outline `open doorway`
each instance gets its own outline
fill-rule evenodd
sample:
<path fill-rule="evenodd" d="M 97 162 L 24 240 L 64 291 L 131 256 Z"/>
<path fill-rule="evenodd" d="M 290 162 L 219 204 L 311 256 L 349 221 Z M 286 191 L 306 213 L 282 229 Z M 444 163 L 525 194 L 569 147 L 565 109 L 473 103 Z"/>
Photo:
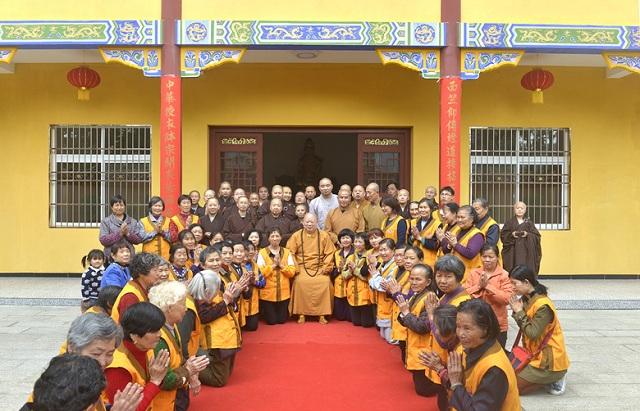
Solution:
<path fill-rule="evenodd" d="M 390 181 L 409 188 L 411 171 L 410 156 L 410 129 L 301 128 L 210 127 L 209 152 L 209 187 L 218 187 L 221 181 L 229 181 L 233 187 L 242 187 L 248 192 L 255 192 L 260 185 L 271 186 L 275 184 L 288 185 L 297 190 L 311 184 L 317 186 L 320 177 L 330 177 L 336 189 L 342 184 L 366 184 L 373 181 L 378 182 L 382 188 Z"/>
<path fill-rule="evenodd" d="M 354 185 L 357 180 L 357 133 L 331 134 L 305 133 L 288 133 L 277 132 L 263 134 L 263 184 L 270 187 L 275 184 L 286 185 L 292 187 L 294 191 L 303 190 L 305 186 L 310 185 L 317 186 L 319 179 L 323 177 L 329 177 L 337 188 L 340 184 Z"/>

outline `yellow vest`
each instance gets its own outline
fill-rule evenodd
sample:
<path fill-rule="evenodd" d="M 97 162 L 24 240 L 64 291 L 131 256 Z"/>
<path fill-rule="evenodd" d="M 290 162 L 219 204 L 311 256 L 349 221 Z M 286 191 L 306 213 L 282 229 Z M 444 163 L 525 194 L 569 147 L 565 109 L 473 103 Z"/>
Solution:
<path fill-rule="evenodd" d="M 474 269 L 482 266 L 481 254 L 479 251 L 471 260 L 465 257 L 454 249 L 452 252 L 452 254 L 458 257 L 464 263 L 465 267 L 465 271 L 463 279 L 461 283 L 464 284 L 466 281 L 469 272 Z M 462 237 L 458 239 L 458 243 L 463 246 L 467 248 L 468 243 L 471 238 L 477 234 L 481 234 L 484 239 L 484 235 L 475 227 L 471 227 Z"/>
<path fill-rule="evenodd" d="M 448 362 L 448 350 L 440 345 L 434 335 L 430 332 L 427 352 L 428 351 L 436 353 L 440 358 L 441 363 L 446 367 Z M 471 297 L 464 289 L 450 300 L 445 303 L 457 307 L 463 302 L 471 299 Z M 439 375 L 433 370 L 427 367 L 426 366 L 425 371 L 426 377 L 435 383 L 442 384 Z M 444 299 L 445 295 L 440 298 L 439 305 L 444 305 Z"/>
<path fill-rule="evenodd" d="M 398 241 L 398 235 L 397 231 L 399 222 L 404 219 L 398 214 L 390 223 L 386 217 L 382 222 L 381 227 L 380 227 L 384 234 L 384 237 L 392 239 L 397 243 Z"/>
<path fill-rule="evenodd" d="M 407 327 L 406 360 L 406 368 L 409 370 L 423 370 L 427 367 L 420 363 L 418 356 L 419 352 L 427 348 L 430 333 L 424 334 L 418 334 Z M 417 317 L 419 316 L 425 305 L 425 300 L 429 292 L 425 290 L 422 294 L 413 295 L 409 301 L 411 313 Z"/>
<path fill-rule="evenodd" d="M 438 227 L 438 228 L 442 228 L 445 232 L 446 233 L 450 233 L 454 235 L 458 235 L 457 234 L 460 230 L 459 226 L 455 223 L 451 226 L 448 225 L 443 222 L 441 222 Z M 446 255 L 445 254 L 442 248 L 442 244 L 438 249 L 436 254 L 436 258 L 438 258 L 444 255 Z"/>
<path fill-rule="evenodd" d="M 162 234 L 158 234 L 151 240 L 142 244 L 142 251 L 158 255 L 168 261 L 169 258 L 170 242 L 165 239 Z M 149 232 L 155 231 L 155 227 L 148 216 L 140 219 L 146 233 Z M 166 232 L 169 228 L 169 220 L 166 217 L 163 219 L 162 230 Z"/>
<path fill-rule="evenodd" d="M 192 311 L 195 317 L 195 323 L 194 328 L 191 333 L 187 348 L 190 357 L 196 355 L 199 347 L 200 341 L 200 336 L 202 332 L 202 325 L 196 307 L 195 302 L 191 296 L 188 296 L 186 300 L 186 306 L 187 310 Z"/>
<path fill-rule="evenodd" d="M 385 292 L 376 290 L 375 293 L 377 296 L 377 320 L 391 320 L 392 310 L 395 303 L 391 296 L 390 296 Z M 397 268 L 396 264 L 391 259 L 390 262 L 385 268 L 382 262 L 380 265 L 380 275 L 385 279 L 390 276 L 394 275 Z"/>
<path fill-rule="evenodd" d="M 357 307 L 371 304 L 371 297 L 370 288 L 368 282 L 359 278 L 355 274 L 346 280 L 347 300 L 350 306 Z M 366 258 L 367 254 L 366 252 L 361 256 L 359 256 L 355 253 L 347 257 L 347 263 L 352 262 L 355 264 L 355 270 L 359 273 L 367 263 Z"/>
<path fill-rule="evenodd" d="M 414 240 L 414 245 L 420 248 L 423 252 L 424 256 L 423 263 L 430 266 L 433 270 L 437 257 L 438 250 L 431 250 L 424 247 L 422 243 L 418 240 Z M 424 238 L 430 238 L 434 237 L 435 232 L 439 225 L 439 220 L 432 218 L 429 222 L 420 232 L 420 236 Z M 414 223 L 417 228 L 417 220 Z"/>
<path fill-rule="evenodd" d="M 190 281 L 193 277 L 193 273 L 189 267 L 188 269 L 185 265 L 186 270 L 185 277 L 183 280 L 179 280 L 175 268 L 172 263 L 169 266 L 169 275 L 170 273 L 168 280 L 173 281 L 179 281 L 186 282 Z"/>
<path fill-rule="evenodd" d="M 135 295 L 139 302 L 148 302 L 148 298 L 146 293 L 141 287 L 138 282 L 133 279 L 128 281 L 119 294 L 113 306 L 111 316 L 114 321 L 119 324 L 121 316 L 118 309 L 119 304 L 123 296 L 130 293 Z"/>
<path fill-rule="evenodd" d="M 237 315 L 229 305 L 226 314 L 209 323 L 202 325 L 202 332 L 200 336 L 200 346 L 205 349 L 231 349 L 238 348 L 242 345 L 241 327 Z M 227 276 L 220 274 L 221 281 L 225 286 L 238 279 L 230 272 Z M 223 294 L 220 290 L 210 303 L 215 304 L 223 301 Z"/>
<path fill-rule="evenodd" d="M 296 269 L 295 265 L 288 265 L 290 255 L 290 251 L 283 247 L 280 248 L 281 260 L 281 268 L 275 269 L 272 268 L 273 262 L 269 254 L 270 250 L 266 247 L 260 250 L 260 254 L 266 265 L 259 267 L 266 281 L 265 287 L 259 292 L 259 298 L 265 301 L 274 302 L 278 302 L 286 300 L 290 298 L 290 279 L 295 275 Z"/>
<path fill-rule="evenodd" d="M 178 233 L 186 228 L 183 224 L 179 216 L 175 215 L 170 218 L 170 219 L 176 226 L 178 229 Z M 192 214 L 192 224 L 196 224 L 199 223 L 199 216 L 195 214 Z"/>
<path fill-rule="evenodd" d="M 463 354 L 463 365 L 465 363 L 464 380 L 465 389 L 472 395 L 474 395 L 484 376 L 489 369 L 493 367 L 498 367 L 506 375 L 508 384 L 508 391 L 499 411 L 520 411 L 521 407 L 516 375 L 510 361 L 497 341 L 496 341 L 471 368 L 466 369 L 466 354 Z"/>
<path fill-rule="evenodd" d="M 114 352 L 113 360 L 107 368 L 120 368 L 125 370 L 130 374 L 132 382 L 138 384 L 143 388 L 149 380 L 149 376 L 144 367 L 140 364 L 138 362 L 126 347 L 123 342 Z M 147 353 L 147 359 L 149 360 L 153 358 L 153 350 L 149 350 Z M 151 406 L 148 406 L 147 411 L 152 410 Z"/>
<path fill-rule="evenodd" d="M 182 365 L 183 361 L 180 339 L 177 327 L 173 326 L 173 331 L 177 337 L 177 340 L 167 329 L 165 325 L 161 329 L 161 333 L 160 338 L 165 341 L 170 355 L 169 368 L 174 370 Z M 172 390 L 162 390 L 152 399 L 151 407 L 153 411 L 174 411 L 177 388 Z"/>
<path fill-rule="evenodd" d="M 407 330 L 398 320 L 398 316 L 400 312 L 398 305 L 394 303 L 392 307 L 392 313 L 391 317 L 392 323 L 392 339 L 400 341 L 406 341 L 407 337 Z M 404 270 L 398 279 L 397 273 L 396 276 L 396 281 L 400 286 L 402 291 L 401 292 L 406 295 L 409 291 L 410 285 L 408 281 L 409 279 L 410 272 Z"/>
<path fill-rule="evenodd" d="M 486 235 L 489 229 L 490 228 L 495 225 L 499 226 L 497 222 L 491 217 L 488 217 L 487 219 L 482 226 L 478 227 L 477 227 L 480 231 L 486 238 Z"/>
<path fill-rule="evenodd" d="M 334 252 L 334 266 L 338 270 L 339 274 L 337 276 L 334 281 L 334 296 L 337 298 L 347 298 L 346 284 L 347 284 L 346 280 L 342 277 L 340 268 L 342 263 L 345 259 L 342 254 L 343 249 L 340 249 Z"/>
<path fill-rule="evenodd" d="M 547 370 L 558 371 L 563 371 L 569 369 L 569 359 L 567 353 L 562 330 L 557 316 L 557 312 L 552 302 L 547 296 L 541 295 L 536 295 L 530 303 L 526 313 L 529 318 L 533 318 L 536 312 L 545 305 L 549 306 L 553 313 L 553 321 L 547 325 L 537 340 L 531 340 L 523 334 L 523 346 L 532 353 L 537 351 L 545 336 L 552 328 L 554 329 L 548 342 L 546 347 L 528 364 L 533 367 Z"/>

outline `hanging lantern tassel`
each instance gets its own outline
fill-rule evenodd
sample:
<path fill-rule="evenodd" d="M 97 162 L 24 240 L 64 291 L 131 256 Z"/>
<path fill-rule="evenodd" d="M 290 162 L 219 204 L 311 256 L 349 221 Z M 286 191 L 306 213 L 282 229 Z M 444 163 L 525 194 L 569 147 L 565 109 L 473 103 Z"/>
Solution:
<path fill-rule="evenodd" d="M 523 76 L 521 80 L 521 86 L 526 89 L 532 91 L 532 103 L 537 104 L 543 104 L 544 100 L 543 97 L 543 91 L 551 87 L 554 82 L 554 77 L 552 73 L 548 71 L 540 69 L 534 69 Z"/>
<path fill-rule="evenodd" d="M 86 87 L 82 87 L 78 89 L 77 96 L 78 100 L 82 101 L 86 101 L 90 100 L 90 89 L 89 91 Z"/>
<path fill-rule="evenodd" d="M 82 66 L 70 70 L 67 74 L 67 78 L 70 84 L 77 88 L 77 98 L 81 101 L 88 101 L 90 98 L 90 89 L 98 86 L 101 80 L 99 75 L 95 70 Z"/>
<path fill-rule="evenodd" d="M 542 104 L 544 103 L 544 99 L 543 92 L 541 89 L 537 89 L 533 91 L 532 96 L 532 103 L 537 104 Z"/>

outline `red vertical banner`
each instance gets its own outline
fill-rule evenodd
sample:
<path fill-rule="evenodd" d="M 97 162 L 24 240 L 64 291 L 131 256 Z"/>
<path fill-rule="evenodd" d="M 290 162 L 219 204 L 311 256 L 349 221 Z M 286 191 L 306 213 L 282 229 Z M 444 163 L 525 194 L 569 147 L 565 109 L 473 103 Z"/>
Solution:
<path fill-rule="evenodd" d="M 460 201 L 460 116 L 461 103 L 462 82 L 459 77 L 449 77 L 440 79 L 440 154 L 439 158 L 440 170 L 440 179 L 439 177 L 440 188 L 447 186 L 451 187 L 455 190 L 457 202 Z"/>
<path fill-rule="evenodd" d="M 165 214 L 170 216 L 178 212 L 177 199 L 181 193 L 181 99 L 181 79 L 179 75 L 161 75 L 160 132 L 160 195 L 165 202 Z"/>

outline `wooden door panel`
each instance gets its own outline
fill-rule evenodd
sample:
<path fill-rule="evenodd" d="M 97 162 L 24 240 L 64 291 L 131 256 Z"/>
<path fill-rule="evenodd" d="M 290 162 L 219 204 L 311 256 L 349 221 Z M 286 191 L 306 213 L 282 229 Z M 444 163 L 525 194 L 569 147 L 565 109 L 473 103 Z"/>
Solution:
<path fill-rule="evenodd" d="M 357 162 L 358 172 L 358 181 L 365 185 L 371 182 L 378 182 L 382 191 L 388 183 L 393 182 L 400 185 L 398 187 L 410 187 L 410 166 L 409 157 L 408 137 L 406 133 L 360 133 L 358 136 L 358 158 Z"/>
<path fill-rule="evenodd" d="M 262 133 L 224 132 L 218 132 L 214 130 L 210 138 L 213 147 L 212 154 L 209 158 L 210 180 L 210 186 L 217 188 L 222 181 L 230 181 L 232 188 L 243 187 L 247 193 L 256 192 L 258 187 L 262 185 L 263 173 L 263 166 Z"/>

